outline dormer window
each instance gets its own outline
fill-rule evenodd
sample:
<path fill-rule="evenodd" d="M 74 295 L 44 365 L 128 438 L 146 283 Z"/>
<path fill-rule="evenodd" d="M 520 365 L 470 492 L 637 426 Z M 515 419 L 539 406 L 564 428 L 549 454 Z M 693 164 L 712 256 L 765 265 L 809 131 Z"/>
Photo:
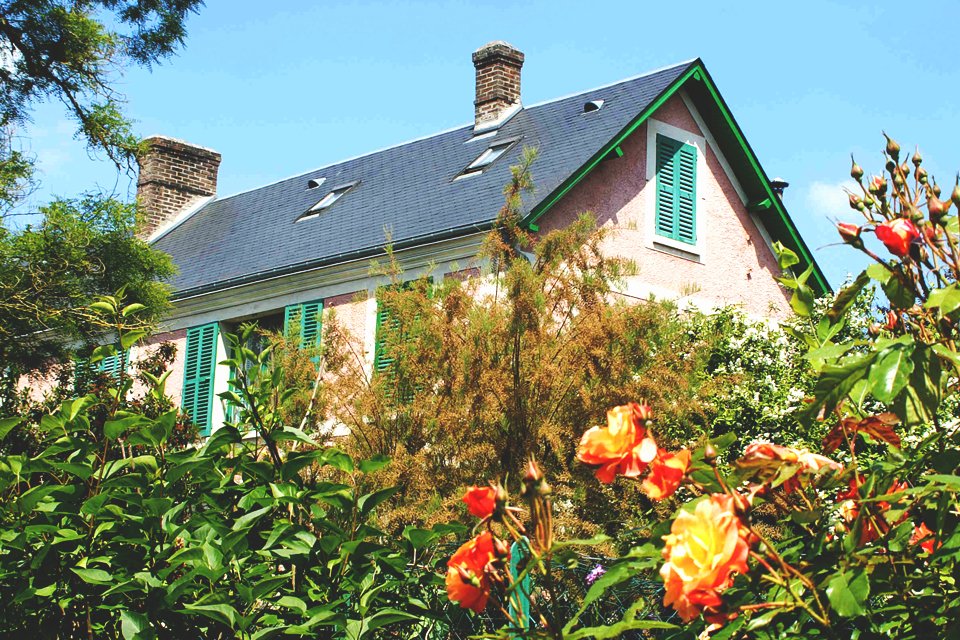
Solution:
<path fill-rule="evenodd" d="M 357 182 L 353 182 L 336 187 L 327 193 L 314 205 L 297 219 L 297 222 L 318 216 L 323 211 L 328 209 L 354 187 L 356 186 Z"/>
<path fill-rule="evenodd" d="M 512 139 L 500 141 L 493 144 L 485 150 L 458 175 L 455 179 L 460 179 L 469 176 L 481 173 L 514 146 L 520 138 L 512 138 Z"/>

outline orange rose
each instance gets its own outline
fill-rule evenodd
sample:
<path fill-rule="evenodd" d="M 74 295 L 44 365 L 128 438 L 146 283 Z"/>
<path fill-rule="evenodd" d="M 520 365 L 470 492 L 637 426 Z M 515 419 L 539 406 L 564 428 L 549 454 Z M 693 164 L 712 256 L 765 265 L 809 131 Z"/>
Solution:
<path fill-rule="evenodd" d="M 910 540 L 910 544 L 914 545 L 918 544 L 925 551 L 930 554 L 934 553 L 935 545 L 935 540 L 934 533 L 927 527 L 925 523 L 921 523 L 919 526 L 915 526 L 914 531 Z M 939 548 L 939 544 L 935 546 Z"/>
<path fill-rule="evenodd" d="M 876 236 L 886 247 L 890 252 L 898 257 L 902 258 L 908 255 L 910 246 L 914 241 L 920 238 L 920 234 L 913 222 L 903 218 L 897 218 L 877 225 L 875 229 Z"/>
<path fill-rule="evenodd" d="M 462 500 L 467 506 L 469 512 L 473 515 L 482 519 L 490 517 L 494 513 L 496 506 L 496 491 L 494 487 L 490 486 L 481 487 L 477 486 L 471 486 L 467 490 Z"/>
<path fill-rule="evenodd" d="M 698 503 L 693 512 L 681 511 L 672 524 L 671 533 L 663 538 L 666 543 L 663 554 L 666 561 L 659 572 L 665 583 L 664 605 L 672 606 L 686 623 L 691 621 L 704 611 L 709 615 L 715 614 L 722 603 L 720 593 L 732 584 L 734 572 L 746 573 L 749 548 L 741 521 L 734 508 L 734 499 L 728 495 L 714 494 Z"/>
<path fill-rule="evenodd" d="M 446 585 L 448 597 L 451 601 L 459 603 L 460 607 L 470 609 L 477 613 L 483 612 L 489 597 L 491 586 L 486 570 L 487 566 L 494 559 L 494 546 L 492 533 L 485 531 L 462 545 L 453 555 L 447 564 Z"/>
<path fill-rule="evenodd" d="M 690 460 L 690 451 L 685 449 L 676 453 L 670 453 L 661 449 L 650 465 L 650 473 L 641 485 L 643 489 L 652 500 L 662 500 L 672 495 L 679 486 L 689 466 Z"/>
<path fill-rule="evenodd" d="M 646 430 L 644 423 L 652 418 L 652 411 L 649 406 L 631 403 L 613 408 L 607 412 L 607 427 L 595 426 L 589 429 L 583 434 L 578 449 L 578 460 L 590 465 L 599 465 L 595 472 L 596 477 L 603 483 L 612 483 L 617 474 L 632 478 L 636 478 L 643 473 L 647 466 L 657 455 L 656 443 Z"/>

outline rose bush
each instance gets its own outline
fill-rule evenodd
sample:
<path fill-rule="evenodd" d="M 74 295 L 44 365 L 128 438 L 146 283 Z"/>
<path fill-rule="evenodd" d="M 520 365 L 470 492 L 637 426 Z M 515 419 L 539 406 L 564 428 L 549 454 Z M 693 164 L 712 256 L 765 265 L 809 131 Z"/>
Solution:
<path fill-rule="evenodd" d="M 534 578 L 533 611 L 526 620 L 510 619 L 509 632 L 515 636 L 560 638 L 615 637 L 633 628 L 671 638 L 716 637 L 731 638 L 923 638 L 960 636 L 960 508 L 960 421 L 958 415 L 960 296 L 960 225 L 954 207 L 960 207 L 960 180 L 947 201 L 923 167 L 920 152 L 901 162 L 899 144 L 887 137 L 885 172 L 864 182 L 864 171 L 854 163 L 851 173 L 862 193 L 850 195 L 850 206 L 864 215 L 865 224 L 839 223 L 840 238 L 874 263 L 836 295 L 828 309 L 819 310 L 807 283 L 813 267 L 798 275 L 790 270 L 799 260 L 790 250 L 777 246 L 783 278 L 798 318 L 788 329 L 809 347 L 806 357 L 817 379 L 804 407 L 792 417 L 810 433 L 824 434 L 820 447 L 754 440 L 737 445 L 730 430 L 674 454 L 660 449 L 653 431 L 653 408 L 633 403 L 610 409 L 606 424 L 585 430 L 576 457 L 591 467 L 600 483 L 637 482 L 653 500 L 670 498 L 678 507 L 667 524 L 651 526 L 647 536 L 593 579 L 580 610 L 566 621 L 551 616 L 550 563 L 561 556 L 566 543 L 553 540 L 548 486 L 541 476 L 525 487 L 526 516 L 507 505 L 498 529 L 503 540 L 530 540 L 529 572 Z M 633 579 L 658 575 L 664 584 L 661 611 L 638 600 L 616 621 L 588 628 L 581 621 L 582 613 L 610 589 Z M 883 290 L 887 300 L 865 332 L 849 331 L 863 321 L 853 317 L 859 299 L 873 282 Z M 491 568 L 490 597 L 510 612 L 520 576 Z M 871 245 L 871 232 L 891 257 L 881 257 Z"/>

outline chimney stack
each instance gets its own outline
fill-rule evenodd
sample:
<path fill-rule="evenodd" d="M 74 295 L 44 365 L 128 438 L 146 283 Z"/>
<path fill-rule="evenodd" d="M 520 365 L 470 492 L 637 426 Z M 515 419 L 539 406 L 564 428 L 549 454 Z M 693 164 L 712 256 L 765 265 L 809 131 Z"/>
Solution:
<path fill-rule="evenodd" d="M 215 195 L 221 155 L 216 151 L 164 136 L 153 136 L 144 140 L 148 148 L 138 159 L 140 167 L 137 189 L 137 198 L 142 214 L 138 235 L 145 239 L 174 219 L 177 215 L 203 198 Z"/>
<path fill-rule="evenodd" d="M 471 55 L 476 72 L 475 131 L 497 125 L 506 116 L 512 114 L 515 107 L 520 107 L 521 87 L 521 70 L 524 60 L 524 54 L 506 42 L 494 41 L 483 46 Z"/>

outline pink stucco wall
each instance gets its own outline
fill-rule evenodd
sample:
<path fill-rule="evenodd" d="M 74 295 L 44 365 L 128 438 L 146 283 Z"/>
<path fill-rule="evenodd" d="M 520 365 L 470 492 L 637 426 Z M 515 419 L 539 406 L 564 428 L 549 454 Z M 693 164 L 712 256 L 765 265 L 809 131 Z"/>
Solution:
<path fill-rule="evenodd" d="M 646 217 L 655 215 L 650 205 L 654 200 L 645 190 L 655 188 L 655 181 L 646 181 L 647 125 L 642 125 L 621 146 L 625 156 L 603 161 L 540 220 L 541 234 L 568 225 L 583 211 L 593 211 L 599 224 L 611 228 L 604 248 L 609 254 L 632 259 L 639 268 L 638 281 L 652 290 L 668 290 L 680 297 L 689 294 L 692 300 L 714 306 L 737 304 L 753 315 L 782 318 L 790 313 L 786 295 L 774 279 L 779 273 L 775 258 L 720 164 L 714 150 L 707 144 L 706 175 L 697 174 L 697 212 L 700 233 L 707 247 L 699 262 L 650 248 L 651 240 L 647 235 Z M 652 115 L 657 120 L 704 137 L 681 98 L 674 96 Z"/>
<path fill-rule="evenodd" d="M 171 398 L 175 406 L 179 406 L 181 401 L 183 381 L 186 340 L 186 328 L 176 331 L 160 333 L 147 338 L 140 344 L 132 355 L 134 360 L 141 356 L 147 351 L 153 351 L 157 345 L 166 342 L 172 342 L 176 348 L 175 360 L 170 365 L 170 375 L 167 379 L 165 389 L 167 396 Z"/>

